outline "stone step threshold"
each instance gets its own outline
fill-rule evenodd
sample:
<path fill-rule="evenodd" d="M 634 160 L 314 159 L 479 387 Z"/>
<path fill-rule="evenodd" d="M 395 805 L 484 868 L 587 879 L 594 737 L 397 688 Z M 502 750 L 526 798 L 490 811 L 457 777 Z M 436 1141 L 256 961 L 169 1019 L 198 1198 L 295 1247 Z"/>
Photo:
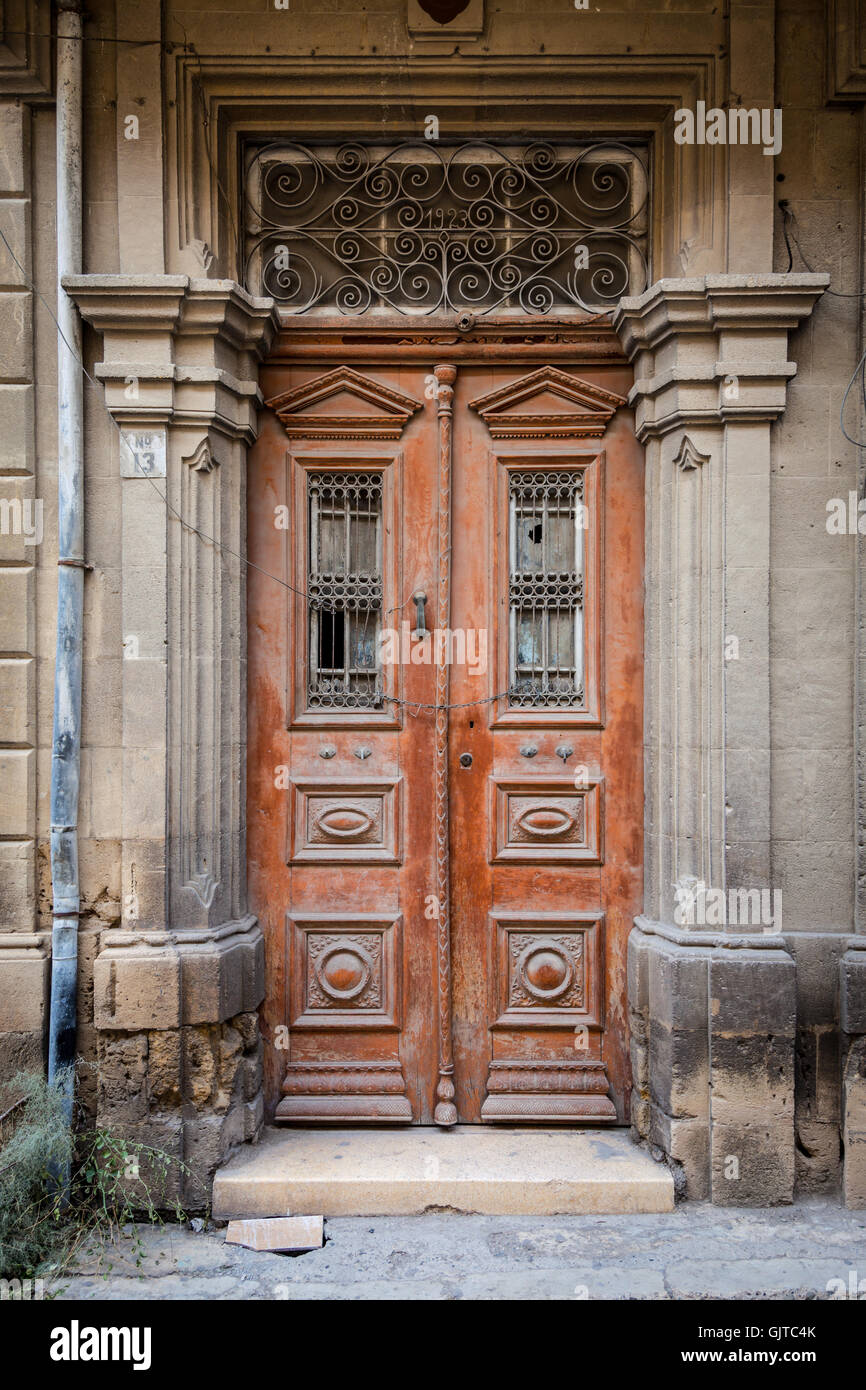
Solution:
<path fill-rule="evenodd" d="M 213 1217 L 218 1220 L 289 1215 L 360 1216 L 411 1215 L 439 1209 L 494 1215 L 621 1214 L 670 1212 L 674 1206 L 673 1179 L 668 1169 L 630 1141 L 628 1130 L 579 1130 L 514 1128 L 465 1125 L 446 1130 L 428 1126 L 401 1130 L 295 1129 L 267 1128 L 259 1144 L 245 1148 L 217 1172 L 213 1192 Z"/>

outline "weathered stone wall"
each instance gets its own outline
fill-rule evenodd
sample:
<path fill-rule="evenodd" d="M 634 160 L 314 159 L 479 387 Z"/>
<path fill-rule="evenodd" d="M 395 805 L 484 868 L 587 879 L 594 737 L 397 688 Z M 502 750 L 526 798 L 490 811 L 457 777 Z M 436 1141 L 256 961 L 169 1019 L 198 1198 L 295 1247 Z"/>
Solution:
<path fill-rule="evenodd" d="M 794 269 L 827 271 L 831 284 L 808 323 L 791 337 L 790 353 L 798 372 L 789 385 L 786 411 L 774 427 L 770 530 L 772 577 L 770 600 L 773 884 L 782 890 L 785 930 L 850 932 L 854 926 L 855 847 L 853 794 L 855 537 L 827 534 L 827 501 L 857 487 L 857 450 L 844 438 L 838 421 L 842 397 L 860 355 L 861 292 L 861 109 L 826 102 L 827 85 L 820 57 L 825 50 L 826 6 L 782 3 L 778 12 L 776 101 L 784 110 L 784 143 L 776 162 L 776 198 L 788 202 Z M 774 269 L 785 272 L 788 264 L 781 209 L 775 208 Z M 855 433 L 856 411 L 845 414 L 849 433 Z"/>
<path fill-rule="evenodd" d="M 630 990 L 635 1091 L 634 1122 L 640 1133 L 672 1158 L 684 1177 L 686 1194 L 722 1205 L 775 1205 L 793 1200 L 795 1176 L 794 1115 L 794 1048 L 796 1017 L 796 970 L 791 957 L 770 938 L 756 941 L 728 936 L 648 927 L 634 932 L 630 942 Z"/>
<path fill-rule="evenodd" d="M 38 502 L 42 494 L 37 471 L 35 420 L 34 304 L 26 282 L 33 275 L 32 239 L 31 110 L 13 99 L 0 107 L 0 226 L 11 250 L 0 241 L 0 495 L 8 507 L 18 509 L 18 526 L 12 509 L 4 512 L 0 542 L 0 840 L 0 968 L 5 1002 L 0 1040 L 0 1069 L 6 1075 L 21 1066 L 41 1065 L 47 1000 L 48 960 L 44 942 L 37 933 L 35 853 L 36 840 L 37 656 L 38 642 L 36 596 Z M 45 535 L 51 533 L 51 507 L 41 521 Z M 31 543 L 22 529 L 29 503 Z"/>
<path fill-rule="evenodd" d="M 256 1009 L 263 993 L 263 957 L 261 936 L 251 917 L 233 928 L 195 933 L 108 931 L 95 967 L 97 1051 L 97 1123 L 111 1127 L 133 1144 L 142 1144 L 141 1179 L 154 1185 L 153 1161 L 148 1162 L 147 1149 L 155 1149 L 184 1164 L 171 1166 L 168 1198 L 178 1197 L 189 1209 L 205 1205 L 214 1169 L 235 1144 L 257 1139 L 262 1123 L 262 1046 Z"/>

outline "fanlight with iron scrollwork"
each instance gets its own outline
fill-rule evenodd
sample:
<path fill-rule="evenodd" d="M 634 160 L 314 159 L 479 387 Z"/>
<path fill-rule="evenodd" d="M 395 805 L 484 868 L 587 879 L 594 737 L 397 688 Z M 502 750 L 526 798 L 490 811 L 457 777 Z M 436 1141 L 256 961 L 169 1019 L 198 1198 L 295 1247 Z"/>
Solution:
<path fill-rule="evenodd" d="M 596 313 L 613 307 L 623 295 L 641 292 L 648 280 L 648 180 L 644 161 L 636 148 L 619 142 L 567 146 L 541 142 L 519 148 L 478 141 L 455 145 L 406 142 L 391 147 L 354 144 L 324 150 L 289 142 L 248 152 L 245 258 L 247 288 L 272 296 L 287 314 L 358 314 L 398 312 L 404 315 L 525 313 L 534 315 L 579 310 Z"/>

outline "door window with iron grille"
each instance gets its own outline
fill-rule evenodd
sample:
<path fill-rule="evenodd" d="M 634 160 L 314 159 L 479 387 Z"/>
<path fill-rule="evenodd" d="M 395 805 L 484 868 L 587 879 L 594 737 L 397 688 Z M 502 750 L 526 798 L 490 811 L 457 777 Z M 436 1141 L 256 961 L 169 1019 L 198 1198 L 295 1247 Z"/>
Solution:
<path fill-rule="evenodd" d="M 509 704 L 514 707 L 580 707 L 584 699 L 584 538 L 588 517 L 584 496 L 584 480 L 581 472 L 532 470 L 511 472 L 509 482 Z"/>
<path fill-rule="evenodd" d="M 309 572 L 307 583 L 309 628 L 308 705 L 310 709 L 382 707 L 382 685 L 378 654 L 383 605 L 382 524 L 383 481 L 380 474 L 317 471 L 308 475 Z"/>

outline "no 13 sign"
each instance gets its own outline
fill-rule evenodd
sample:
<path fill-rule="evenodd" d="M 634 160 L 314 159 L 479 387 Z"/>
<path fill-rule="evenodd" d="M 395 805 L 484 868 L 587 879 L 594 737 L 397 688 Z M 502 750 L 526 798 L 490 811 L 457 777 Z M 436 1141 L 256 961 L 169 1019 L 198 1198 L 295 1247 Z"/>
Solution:
<path fill-rule="evenodd" d="M 142 477 L 166 477 L 166 439 L 164 430 L 140 430 L 124 429 L 121 434 L 121 447 L 120 452 L 121 476 L 125 478 Z"/>

